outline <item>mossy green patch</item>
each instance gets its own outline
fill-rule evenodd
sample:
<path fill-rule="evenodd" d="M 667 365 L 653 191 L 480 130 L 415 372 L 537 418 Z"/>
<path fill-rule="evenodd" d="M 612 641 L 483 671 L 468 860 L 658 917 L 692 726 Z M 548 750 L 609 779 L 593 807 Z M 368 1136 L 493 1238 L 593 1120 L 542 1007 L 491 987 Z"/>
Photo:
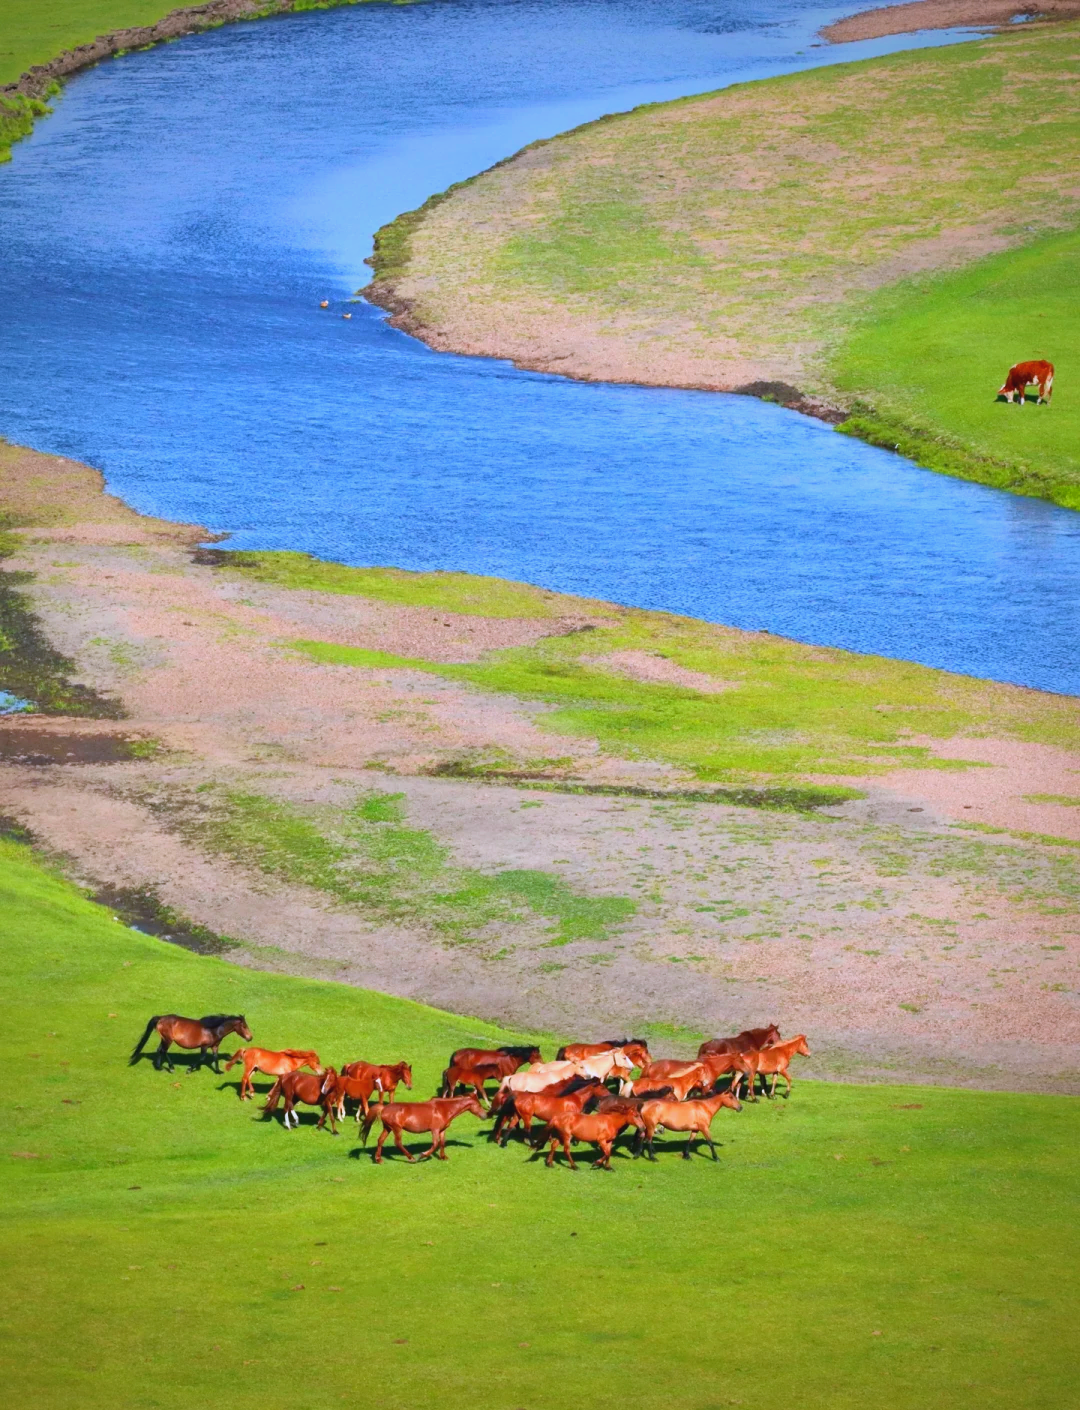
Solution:
<path fill-rule="evenodd" d="M 449 850 L 428 831 L 407 825 L 402 795 L 372 791 L 343 814 L 305 812 L 264 795 L 226 791 L 207 811 L 196 828 L 215 849 L 287 882 L 311 886 L 382 921 L 428 926 L 448 939 L 467 942 L 494 927 L 518 923 L 529 911 L 552 922 L 552 944 L 564 944 L 580 939 L 603 940 L 635 914 L 637 904 L 625 897 L 583 895 L 557 876 L 534 870 L 511 870 L 490 874 L 453 864 Z"/>
<path fill-rule="evenodd" d="M 276 586 L 362 596 L 399 605 L 431 608 L 465 615 L 529 619 L 558 617 L 571 610 L 601 609 L 612 615 L 620 609 L 499 578 L 453 572 L 412 572 L 395 568 L 353 567 L 290 551 L 240 551 L 202 550 L 198 558 L 225 573 Z"/>
<path fill-rule="evenodd" d="M 993 732 L 1080 748 L 1080 723 L 1070 700 L 1010 689 L 904 662 L 803 645 L 765 634 L 741 633 L 666 614 L 626 611 L 617 626 L 544 638 L 531 646 L 489 652 L 480 662 L 456 664 L 390 657 L 328 642 L 294 641 L 290 646 L 318 662 L 372 668 L 377 666 L 415 669 L 556 707 L 538 717 L 537 724 L 561 735 L 595 738 L 607 752 L 623 757 L 659 759 L 691 771 L 702 781 L 745 783 L 771 774 L 789 778 L 808 774 L 871 775 L 899 767 L 965 768 L 979 765 L 936 758 L 927 746 L 910 742 L 913 737 L 942 739 Z M 626 652 L 653 654 L 725 687 L 717 693 L 632 679 L 618 664 Z"/>

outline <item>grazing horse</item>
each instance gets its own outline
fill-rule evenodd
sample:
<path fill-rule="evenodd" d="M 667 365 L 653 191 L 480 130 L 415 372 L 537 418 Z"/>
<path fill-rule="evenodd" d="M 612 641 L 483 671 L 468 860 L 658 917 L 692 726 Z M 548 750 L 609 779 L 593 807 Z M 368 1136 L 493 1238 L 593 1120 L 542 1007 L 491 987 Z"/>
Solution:
<path fill-rule="evenodd" d="M 361 1060 L 343 1065 L 341 1076 L 345 1081 L 339 1103 L 339 1119 L 345 1120 L 345 1097 L 358 1101 L 363 1117 L 367 1118 L 372 1095 L 377 1092 L 379 1101 L 392 1100 L 398 1084 L 403 1082 L 407 1089 L 412 1090 L 412 1074 L 411 1065 L 404 1061 L 391 1065 L 376 1065 Z"/>
<path fill-rule="evenodd" d="M 517 1072 L 524 1063 L 517 1056 L 502 1055 L 480 1063 L 470 1064 L 454 1063 L 444 1072 L 437 1096 L 448 1097 L 455 1095 L 458 1086 L 471 1087 L 482 1102 L 485 1098 L 485 1082 L 492 1080 L 499 1082 L 505 1077 Z"/>
<path fill-rule="evenodd" d="M 593 1168 L 611 1169 L 610 1160 L 613 1144 L 619 1133 L 628 1125 L 644 1132 L 645 1126 L 642 1114 L 635 1109 L 626 1107 L 601 1113 L 577 1113 L 568 1107 L 555 1113 L 548 1123 L 550 1146 L 545 1164 L 550 1168 L 553 1164 L 557 1146 L 561 1143 L 571 1169 L 577 1171 L 570 1147 L 571 1140 L 583 1141 L 598 1146 L 600 1154 Z"/>
<path fill-rule="evenodd" d="M 520 1122 L 527 1137 L 531 1137 L 532 1121 L 549 1122 L 554 1114 L 567 1106 L 580 1112 L 588 1102 L 608 1093 L 604 1084 L 595 1079 L 572 1079 L 537 1093 L 515 1093 L 501 1106 L 493 1133 L 495 1143 L 505 1146 L 508 1135 Z"/>
<path fill-rule="evenodd" d="M 405 1148 L 401 1139 L 401 1132 L 431 1132 L 432 1146 L 419 1157 L 423 1160 L 435 1155 L 442 1160 L 446 1160 L 445 1143 L 445 1131 L 454 1119 L 468 1112 L 482 1119 L 487 1114 L 474 1095 L 460 1097 L 412 1103 L 389 1103 L 381 1105 L 368 1113 L 363 1126 L 362 1138 L 365 1146 L 371 1128 L 376 1120 L 381 1120 L 383 1129 L 379 1136 L 374 1157 L 375 1163 L 382 1163 L 382 1148 L 389 1134 L 393 1134 L 397 1149 L 412 1163 L 415 1159 Z"/>
<path fill-rule="evenodd" d="M 691 1146 L 696 1136 L 704 1139 L 709 1145 L 714 1161 L 718 1159 L 710 1132 L 711 1123 L 722 1106 L 741 1111 L 741 1105 L 736 1095 L 725 1091 L 709 1098 L 690 1101 L 655 1100 L 644 1103 L 641 1110 L 645 1133 L 644 1144 L 649 1160 L 655 1160 L 653 1141 L 656 1131 L 662 1128 L 671 1131 L 684 1131 L 688 1133 L 683 1159 L 691 1159 Z"/>
<path fill-rule="evenodd" d="M 212 1052 L 212 1065 L 215 1072 L 220 1072 L 218 1061 L 218 1050 L 227 1035 L 237 1033 L 250 1043 L 252 1035 L 243 1015 L 209 1015 L 199 1019 L 191 1019 L 172 1014 L 152 1016 L 129 1059 L 129 1065 L 136 1065 L 151 1034 L 155 1029 L 162 1040 L 153 1058 L 155 1070 L 160 1070 L 163 1061 L 167 1061 L 168 1071 L 173 1072 L 173 1064 L 167 1056 L 171 1043 L 188 1050 L 200 1049 L 198 1068 L 203 1065 L 208 1051 Z"/>
<path fill-rule="evenodd" d="M 783 1076 L 787 1084 L 785 1098 L 790 1096 L 792 1084 L 788 1069 L 791 1059 L 796 1055 L 811 1056 L 805 1035 L 800 1034 L 785 1042 L 739 1055 L 737 1066 L 738 1073 L 733 1080 L 731 1091 L 737 1096 L 744 1076 L 748 1083 L 748 1099 L 755 1102 L 758 1098 L 754 1092 L 755 1078 L 762 1075 L 762 1086 L 764 1091 L 764 1076 L 770 1073 L 773 1077 L 772 1085 L 768 1095 L 770 1099 L 775 1095 L 778 1078 Z"/>
<path fill-rule="evenodd" d="M 278 1078 L 270 1092 L 263 1110 L 268 1116 L 273 1114 L 280 1100 L 284 1097 L 284 1125 L 286 1130 L 300 1126 L 299 1117 L 293 1109 L 300 1103 L 320 1107 L 323 1111 L 315 1129 L 321 1129 L 329 1117 L 332 1134 L 337 1135 L 335 1111 L 339 1098 L 338 1088 L 341 1078 L 332 1066 L 319 1073 L 295 1070 Z"/>
<path fill-rule="evenodd" d="M 1011 403 L 1017 398 L 1022 407 L 1026 399 L 1026 389 L 1029 384 L 1037 384 L 1039 390 L 1037 404 L 1049 404 L 1053 389 L 1054 365 L 1046 360 L 1033 360 L 1014 365 L 1009 370 L 1004 385 L 999 389 L 998 396 Z"/>
<path fill-rule="evenodd" d="M 766 1027 L 742 1031 L 737 1037 L 713 1039 L 701 1044 L 698 1051 L 698 1057 L 703 1058 L 710 1055 L 747 1051 L 779 1042 L 782 1038 L 777 1025 L 771 1024 Z"/>
<path fill-rule="evenodd" d="M 557 1054 L 557 1059 L 562 1060 L 579 1061 L 615 1050 L 620 1050 L 638 1067 L 643 1069 L 651 1060 L 646 1040 L 629 1038 L 592 1043 L 577 1043 L 564 1046 Z"/>
<path fill-rule="evenodd" d="M 650 1065 L 646 1072 L 632 1083 L 625 1095 L 632 1096 L 646 1095 L 660 1085 L 670 1087 L 676 1100 L 684 1100 L 690 1092 L 697 1088 L 704 1091 L 711 1087 L 715 1079 L 704 1062 L 682 1062 L 674 1060 L 661 1060 Z"/>
<path fill-rule="evenodd" d="M 450 1057 L 447 1067 L 460 1066 L 474 1068 L 485 1066 L 490 1062 L 497 1062 L 507 1057 L 517 1059 L 517 1066 L 509 1071 L 516 1071 L 520 1066 L 542 1062 L 542 1056 L 539 1048 L 531 1045 L 509 1045 L 494 1049 L 464 1048 L 453 1051 Z"/>
<path fill-rule="evenodd" d="M 237 1062 L 243 1062 L 243 1074 L 238 1095 L 242 1101 L 253 1096 L 252 1074 L 257 1071 L 276 1078 L 306 1066 L 319 1074 L 323 1070 L 317 1053 L 311 1050 L 299 1050 L 289 1049 L 276 1051 L 253 1048 L 242 1048 L 237 1050 L 224 1066 L 227 1073 Z"/>

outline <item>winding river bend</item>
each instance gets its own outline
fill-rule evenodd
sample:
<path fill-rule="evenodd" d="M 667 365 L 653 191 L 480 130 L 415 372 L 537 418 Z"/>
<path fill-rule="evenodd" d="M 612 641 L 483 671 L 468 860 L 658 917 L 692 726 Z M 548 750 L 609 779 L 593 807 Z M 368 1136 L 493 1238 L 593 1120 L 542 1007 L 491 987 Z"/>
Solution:
<path fill-rule="evenodd" d="M 1080 515 L 924 472 L 804 417 L 741 397 L 571 382 L 489 361 L 437 354 L 389 328 L 373 308 L 344 302 L 362 279 L 372 231 L 394 215 L 535 139 L 620 108 L 816 63 L 913 45 L 911 37 L 841 50 L 810 47 L 816 27 L 837 13 L 782 0 L 756 5 L 753 21 L 728 0 L 439 0 L 410 7 L 373 5 L 240 25 L 109 63 L 80 77 L 0 176 L 1 433 L 13 441 L 88 461 L 105 471 L 110 488 L 141 510 L 231 532 L 234 546 L 295 548 L 352 562 L 470 570 L 1060 691 L 1080 693 L 1075 621 L 1080 592 Z"/>

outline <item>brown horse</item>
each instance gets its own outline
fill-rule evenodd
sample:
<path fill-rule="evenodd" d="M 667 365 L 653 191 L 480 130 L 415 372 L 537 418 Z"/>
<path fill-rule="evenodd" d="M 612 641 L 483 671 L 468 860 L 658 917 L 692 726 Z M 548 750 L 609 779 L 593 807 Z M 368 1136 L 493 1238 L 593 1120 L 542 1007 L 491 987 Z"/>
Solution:
<path fill-rule="evenodd" d="M 632 1083 L 626 1095 L 631 1096 L 647 1095 L 660 1085 L 670 1087 L 676 1100 L 684 1100 L 690 1092 L 698 1088 L 704 1091 L 711 1087 L 715 1079 L 710 1074 L 709 1068 L 702 1062 L 683 1062 L 675 1060 L 661 1060 L 650 1065 L 646 1072 Z"/>
<path fill-rule="evenodd" d="M 510 1055 L 491 1055 L 483 1061 L 472 1064 L 454 1063 L 444 1072 L 437 1096 L 450 1097 L 456 1094 L 457 1086 L 472 1088 L 481 1101 L 485 1100 L 485 1083 L 490 1080 L 500 1083 L 503 1078 L 518 1071 L 523 1064 L 521 1057 Z"/>
<path fill-rule="evenodd" d="M 321 1108 L 322 1114 L 315 1129 L 321 1129 L 329 1117 L 332 1133 L 336 1135 L 335 1109 L 338 1099 L 339 1075 L 332 1066 L 319 1073 L 295 1070 L 278 1078 L 270 1092 L 263 1110 L 268 1116 L 273 1114 L 280 1100 L 284 1097 L 284 1125 L 286 1130 L 299 1126 L 300 1120 L 294 1109 L 300 1103 Z"/>
<path fill-rule="evenodd" d="M 714 1161 L 718 1159 L 710 1132 L 711 1123 L 722 1106 L 741 1111 L 741 1103 L 731 1092 L 723 1092 L 709 1098 L 678 1102 L 666 1100 L 655 1100 L 644 1103 L 641 1113 L 644 1125 L 644 1145 L 650 1160 L 655 1160 L 653 1141 L 656 1131 L 661 1128 L 671 1131 L 684 1131 L 688 1133 L 683 1159 L 691 1159 L 691 1146 L 696 1136 L 704 1139 L 709 1145 Z"/>
<path fill-rule="evenodd" d="M 761 1075 L 763 1091 L 765 1087 L 764 1076 L 771 1074 L 773 1079 L 768 1095 L 770 1099 L 774 1096 L 778 1080 L 781 1075 L 787 1083 L 785 1098 L 790 1097 L 792 1084 L 788 1069 L 790 1062 L 795 1055 L 811 1056 L 806 1036 L 801 1034 L 787 1041 L 740 1055 L 738 1066 L 738 1075 L 734 1078 L 731 1089 L 737 1097 L 744 1076 L 748 1084 L 747 1094 L 750 1101 L 758 1101 L 754 1091 L 755 1079 Z"/>
<path fill-rule="evenodd" d="M 714 1039 L 700 1044 L 697 1057 L 702 1058 L 710 1055 L 749 1051 L 776 1043 L 781 1040 L 780 1030 L 774 1023 L 766 1027 L 743 1031 L 735 1037 Z"/>
<path fill-rule="evenodd" d="M 512 1093 L 500 1108 L 493 1134 L 496 1143 L 505 1146 L 508 1135 L 520 1122 L 528 1139 L 531 1135 L 533 1121 L 547 1122 L 566 1104 L 580 1111 L 591 1100 L 607 1093 L 607 1088 L 597 1079 L 572 1079 L 554 1085 L 540 1093 Z"/>
<path fill-rule="evenodd" d="M 517 1067 L 508 1070 L 515 1071 L 521 1066 L 542 1061 L 540 1049 L 531 1045 L 508 1045 L 495 1049 L 463 1048 L 454 1051 L 450 1057 L 447 1067 L 460 1066 L 474 1068 L 481 1067 L 508 1057 L 517 1060 Z"/>
<path fill-rule="evenodd" d="M 570 1148 L 571 1140 L 583 1141 L 598 1146 L 600 1154 L 593 1168 L 611 1169 L 610 1160 L 613 1144 L 619 1133 L 627 1126 L 633 1126 L 639 1130 L 645 1130 L 643 1115 L 637 1110 L 625 1107 L 601 1113 L 578 1113 L 568 1107 L 555 1113 L 549 1121 L 550 1145 L 545 1164 L 550 1168 L 553 1164 L 557 1146 L 561 1143 L 571 1169 L 577 1170 Z"/>
<path fill-rule="evenodd" d="M 173 1014 L 152 1016 L 149 1020 L 142 1036 L 130 1056 L 129 1065 L 136 1065 L 151 1034 L 155 1029 L 162 1040 L 153 1058 L 155 1069 L 160 1071 L 163 1061 L 167 1061 L 168 1071 L 173 1072 L 173 1065 L 167 1056 L 171 1043 L 188 1050 L 200 1049 L 199 1060 L 194 1070 L 203 1065 L 208 1051 L 212 1053 L 212 1069 L 219 1073 L 218 1050 L 227 1035 L 237 1033 L 250 1043 L 252 1035 L 243 1015 L 209 1015 L 199 1019 L 189 1019 Z"/>
<path fill-rule="evenodd" d="M 312 1050 L 298 1050 L 290 1049 L 275 1051 L 256 1048 L 243 1048 L 237 1050 L 224 1066 L 227 1073 L 237 1062 L 243 1062 L 244 1069 L 238 1096 L 242 1100 L 253 1097 L 252 1074 L 257 1071 L 273 1077 L 279 1077 L 303 1067 L 309 1067 L 313 1072 L 322 1073 L 322 1067 L 317 1053 Z"/>
<path fill-rule="evenodd" d="M 595 1043 L 576 1043 L 567 1045 L 560 1049 L 557 1055 L 558 1060 L 578 1061 L 614 1050 L 622 1050 L 636 1067 L 643 1069 L 651 1061 L 647 1043 L 644 1039 L 629 1038 L 617 1040 L 607 1040 Z"/>
<path fill-rule="evenodd" d="M 442 1160 L 446 1160 L 445 1143 L 445 1131 L 454 1119 L 468 1112 L 482 1119 L 487 1114 L 474 1095 L 412 1103 L 385 1103 L 369 1112 L 364 1122 L 362 1136 L 364 1146 L 375 1120 L 381 1120 L 383 1129 L 379 1136 L 374 1157 L 375 1163 L 382 1163 L 382 1148 L 389 1134 L 393 1134 L 397 1149 L 412 1163 L 415 1159 L 405 1148 L 401 1139 L 402 1130 L 414 1133 L 431 1132 L 432 1146 L 419 1157 L 423 1160 L 435 1155 Z"/>
<path fill-rule="evenodd" d="M 339 1104 L 339 1119 L 345 1120 L 345 1097 L 358 1101 L 363 1117 L 367 1117 L 372 1095 L 377 1092 L 379 1101 L 392 1100 L 398 1084 L 403 1083 L 408 1089 L 412 1089 L 412 1065 L 404 1061 L 391 1065 L 376 1065 L 361 1060 L 343 1065 L 340 1076 L 347 1080 L 347 1086 L 343 1089 Z"/>

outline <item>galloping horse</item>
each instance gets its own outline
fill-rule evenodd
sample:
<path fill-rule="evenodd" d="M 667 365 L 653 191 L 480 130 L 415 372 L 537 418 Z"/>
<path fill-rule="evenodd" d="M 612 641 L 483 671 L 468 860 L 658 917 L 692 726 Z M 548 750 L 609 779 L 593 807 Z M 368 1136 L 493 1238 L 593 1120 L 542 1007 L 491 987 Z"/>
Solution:
<path fill-rule="evenodd" d="M 335 1108 L 339 1098 L 337 1089 L 341 1079 L 333 1066 L 322 1072 L 314 1073 L 295 1070 L 278 1078 L 270 1092 L 263 1110 L 268 1116 L 273 1114 L 280 1099 L 284 1096 L 284 1125 L 286 1130 L 299 1126 L 299 1116 L 293 1110 L 298 1103 L 320 1107 L 323 1111 L 315 1129 L 321 1129 L 329 1117 L 332 1133 L 336 1136 Z"/>
<path fill-rule="evenodd" d="M 630 1096 L 646 1095 L 660 1085 L 670 1087 L 675 1099 L 681 1101 L 696 1088 L 707 1090 L 715 1079 L 710 1076 L 709 1068 L 702 1062 L 678 1062 L 673 1060 L 653 1063 L 644 1075 L 635 1080 L 624 1094 Z"/>
<path fill-rule="evenodd" d="M 686 1131 L 688 1135 L 683 1159 L 691 1159 L 691 1146 L 696 1135 L 708 1143 L 714 1161 L 718 1159 L 710 1132 L 711 1123 L 722 1106 L 741 1111 L 741 1105 L 737 1097 L 730 1092 L 724 1092 L 706 1099 L 678 1102 L 666 1100 L 655 1100 L 644 1103 L 641 1112 L 645 1130 L 644 1145 L 650 1160 L 655 1160 L 653 1141 L 656 1131 L 661 1128 L 671 1131 Z"/>
<path fill-rule="evenodd" d="M 638 1067 L 643 1069 L 651 1060 L 646 1040 L 633 1038 L 610 1040 L 594 1043 L 577 1043 L 564 1046 L 557 1054 L 557 1060 L 579 1061 L 615 1050 L 620 1050 Z"/>
<path fill-rule="evenodd" d="M 273 1077 L 279 1077 L 303 1067 L 309 1067 L 313 1072 L 322 1073 L 322 1067 L 317 1053 L 312 1050 L 299 1050 L 289 1049 L 276 1051 L 253 1048 L 243 1048 L 237 1050 L 225 1064 L 225 1072 L 229 1071 L 235 1063 L 242 1061 L 244 1066 L 243 1075 L 238 1095 L 242 1101 L 253 1096 L 252 1074 L 257 1071 Z"/>
<path fill-rule="evenodd" d="M 785 1097 L 790 1097 L 792 1084 L 788 1069 L 791 1059 L 796 1055 L 810 1055 L 806 1036 L 801 1034 L 785 1042 L 739 1055 L 737 1074 L 733 1081 L 731 1090 L 737 1097 L 744 1075 L 748 1082 L 748 1099 L 752 1101 L 758 1100 L 754 1091 L 755 1077 L 770 1074 L 774 1077 L 768 1094 L 770 1100 L 775 1094 L 778 1078 L 782 1075 L 787 1084 Z"/>
<path fill-rule="evenodd" d="M 554 1114 L 547 1125 L 550 1136 L 550 1146 L 545 1164 L 549 1167 L 553 1165 L 556 1148 L 561 1143 L 571 1169 L 577 1171 L 570 1147 L 571 1140 L 583 1141 L 598 1146 L 600 1154 L 593 1167 L 611 1170 L 610 1159 L 614 1140 L 627 1125 L 645 1131 L 643 1115 L 633 1108 L 625 1107 L 601 1113 L 577 1113 L 568 1107 Z"/>
<path fill-rule="evenodd" d="M 782 1038 L 777 1024 L 771 1024 L 766 1027 L 743 1031 L 735 1037 L 714 1039 L 700 1044 L 697 1057 L 702 1058 L 712 1054 L 722 1054 L 734 1052 L 743 1052 L 777 1043 Z"/>
<path fill-rule="evenodd" d="M 408 1089 L 412 1090 L 412 1074 L 411 1065 L 404 1061 L 391 1065 L 376 1065 L 361 1060 L 343 1065 L 341 1072 L 341 1092 L 338 1114 L 340 1119 L 345 1120 L 345 1099 L 350 1098 L 359 1102 L 360 1108 L 357 1118 L 358 1124 L 361 1112 L 365 1120 L 368 1115 L 371 1097 L 377 1092 L 379 1101 L 392 1100 L 398 1084 L 403 1082 Z"/>
<path fill-rule="evenodd" d="M 383 1128 L 378 1139 L 374 1157 L 375 1163 L 382 1163 L 382 1148 L 389 1134 L 393 1134 L 397 1149 L 412 1163 L 415 1159 L 405 1148 L 401 1139 L 402 1131 L 432 1133 L 432 1146 L 419 1157 L 423 1160 L 435 1155 L 442 1160 L 446 1160 L 445 1143 L 445 1131 L 454 1119 L 467 1112 L 483 1119 L 486 1113 L 475 1096 L 468 1095 L 460 1097 L 413 1103 L 388 1103 L 380 1105 L 368 1113 L 363 1126 L 362 1138 L 364 1146 L 375 1120 L 381 1120 Z"/>
<path fill-rule="evenodd" d="M 142 1036 L 130 1056 L 129 1065 L 136 1065 L 151 1034 L 155 1029 L 162 1040 L 153 1058 L 155 1070 L 161 1070 L 162 1062 L 167 1060 L 169 1072 L 173 1071 L 173 1064 L 167 1057 L 171 1043 L 188 1050 L 200 1049 L 198 1068 L 204 1064 L 208 1050 L 212 1053 L 213 1071 L 220 1073 L 218 1050 L 227 1035 L 236 1033 L 251 1042 L 252 1034 L 243 1015 L 209 1015 L 197 1020 L 171 1014 L 154 1016 L 149 1020 Z"/>

